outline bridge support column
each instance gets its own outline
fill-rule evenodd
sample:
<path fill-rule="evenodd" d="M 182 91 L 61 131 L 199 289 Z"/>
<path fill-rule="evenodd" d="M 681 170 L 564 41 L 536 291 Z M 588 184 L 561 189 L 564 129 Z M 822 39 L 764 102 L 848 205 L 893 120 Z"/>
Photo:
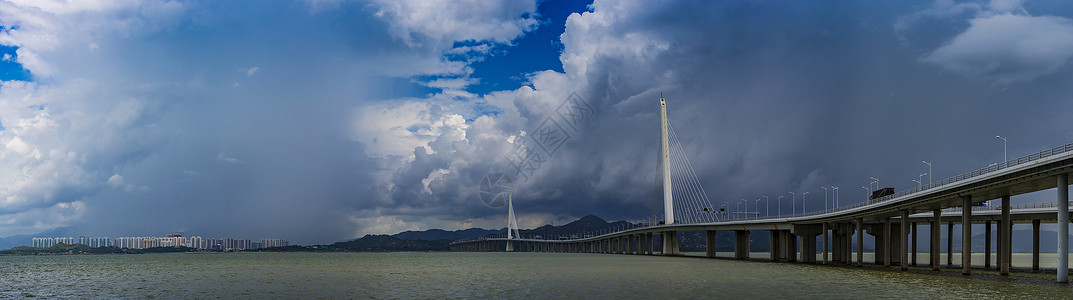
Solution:
<path fill-rule="evenodd" d="M 508 252 L 513 252 L 514 250 L 514 242 L 510 240 L 507 240 L 506 243 L 505 251 Z"/>
<path fill-rule="evenodd" d="M 952 245 L 953 239 L 953 233 L 954 221 L 949 221 L 947 227 L 948 231 L 947 240 L 947 266 L 952 268 L 953 264 L 953 243 Z"/>
<path fill-rule="evenodd" d="M 1000 252 L 999 256 L 1000 274 L 1003 275 L 1009 275 L 1012 245 L 1011 228 L 1012 230 L 1010 215 L 1010 196 L 1005 194 L 1002 198 L 1001 207 L 1002 212 L 1001 223 L 999 226 Z"/>
<path fill-rule="evenodd" d="M 647 247 L 647 254 L 649 255 L 653 255 L 654 253 L 653 234 L 651 233 L 646 233 L 645 235 Z"/>
<path fill-rule="evenodd" d="M 735 230 L 735 259 L 749 259 L 749 231 L 743 230 Z"/>
<path fill-rule="evenodd" d="M 929 256 L 932 269 L 936 271 L 940 270 L 940 255 L 939 255 L 941 246 L 940 242 L 941 210 L 937 209 L 933 211 L 933 219 L 930 226 L 931 233 L 930 250 Z"/>
<path fill-rule="evenodd" d="M 830 250 L 831 258 L 830 256 L 832 262 L 841 262 L 840 251 L 841 245 L 842 243 L 840 239 L 841 237 L 839 227 L 840 225 L 836 223 L 832 223 L 830 228 L 831 240 L 831 245 Z"/>
<path fill-rule="evenodd" d="M 900 218 L 900 238 L 899 251 L 901 270 L 908 270 L 909 263 L 908 258 L 908 245 L 909 241 L 908 237 L 909 233 L 909 225 L 908 218 L 909 214 L 908 210 L 902 210 Z"/>
<path fill-rule="evenodd" d="M 780 246 L 780 231 L 776 230 L 770 230 L 769 233 L 770 236 L 769 241 L 769 245 L 770 259 L 773 261 L 779 261 L 780 259 L 781 251 L 779 250 Z"/>
<path fill-rule="evenodd" d="M 1032 270 L 1039 270 L 1040 236 L 1040 232 L 1041 220 L 1032 220 L 1033 232 L 1033 241 L 1032 250 L 1033 248 L 1032 257 Z"/>
<path fill-rule="evenodd" d="M 883 264 L 886 268 L 891 266 L 892 257 L 894 253 L 892 245 L 894 240 L 894 236 L 892 234 L 891 225 L 892 227 L 891 217 L 884 218 L 883 229 L 883 242 L 884 240 L 883 249 Z"/>
<path fill-rule="evenodd" d="M 911 259 L 911 263 L 914 267 L 918 265 L 917 260 L 917 253 L 919 240 L 918 229 L 918 225 L 915 221 L 911 223 L 912 238 Z"/>
<path fill-rule="evenodd" d="M 801 262 L 810 263 L 816 263 L 816 241 L 818 236 L 821 236 L 817 232 L 815 235 L 813 231 L 803 235 L 799 235 L 801 239 L 801 243 L 799 252 L 801 257 Z"/>
<path fill-rule="evenodd" d="M 712 258 L 716 257 L 716 230 L 705 230 L 706 244 L 706 257 Z"/>
<path fill-rule="evenodd" d="M 662 233 L 663 255 L 680 255 L 679 249 L 679 245 L 678 236 L 676 231 L 666 231 Z"/>
<path fill-rule="evenodd" d="M 828 264 L 829 232 L 828 223 L 823 223 L 822 226 L 822 263 L 826 265 Z"/>
<path fill-rule="evenodd" d="M 847 265 L 852 263 L 852 237 L 853 231 L 851 223 L 844 223 L 840 225 L 842 227 L 841 234 L 840 242 L 842 249 L 840 253 L 842 262 Z"/>
<path fill-rule="evenodd" d="M 862 217 L 855 220 L 856 224 L 857 234 L 856 240 L 857 244 L 857 260 L 856 264 L 859 268 L 863 266 L 863 238 L 864 234 L 863 221 Z"/>
<path fill-rule="evenodd" d="M 791 232 L 787 230 L 780 231 L 781 240 L 781 244 L 780 249 L 782 252 L 782 260 L 789 262 L 794 262 L 798 261 L 798 257 L 797 236 Z"/>
<path fill-rule="evenodd" d="M 1064 283 L 1068 282 L 1069 266 L 1068 255 L 1069 257 L 1068 239 L 1070 219 L 1069 206 L 1069 191 L 1068 174 L 1059 174 L 1057 177 L 1057 195 L 1058 199 L 1057 216 L 1058 233 L 1057 244 L 1057 250 L 1058 254 L 1057 263 L 1057 282 Z"/>
<path fill-rule="evenodd" d="M 972 214 L 972 200 L 971 196 L 962 196 L 962 203 L 963 210 L 962 215 L 962 224 L 961 228 L 962 234 L 962 275 L 971 275 L 971 262 Z"/>
<path fill-rule="evenodd" d="M 991 238 L 991 221 L 986 219 L 984 229 L 985 233 L 984 250 L 985 251 L 984 262 L 985 269 L 991 269 L 991 249 L 992 245 Z"/>

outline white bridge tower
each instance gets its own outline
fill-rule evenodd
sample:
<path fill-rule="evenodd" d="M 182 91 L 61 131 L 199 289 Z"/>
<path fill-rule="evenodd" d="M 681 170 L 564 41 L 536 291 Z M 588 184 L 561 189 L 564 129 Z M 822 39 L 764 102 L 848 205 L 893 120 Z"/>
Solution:
<path fill-rule="evenodd" d="M 512 199 L 513 189 L 508 190 L 508 217 L 507 236 L 506 251 L 510 252 L 514 251 L 514 243 L 512 240 L 516 238 L 520 238 L 519 228 L 518 225 L 513 208 Z"/>
<path fill-rule="evenodd" d="M 660 157 L 662 165 L 665 218 L 665 224 L 669 225 L 674 224 L 674 209 L 672 192 L 669 139 L 667 115 L 666 101 L 661 94 L 660 103 L 661 125 L 661 142 Z M 679 244 L 676 231 L 670 230 L 662 233 L 663 255 L 679 255 Z"/>

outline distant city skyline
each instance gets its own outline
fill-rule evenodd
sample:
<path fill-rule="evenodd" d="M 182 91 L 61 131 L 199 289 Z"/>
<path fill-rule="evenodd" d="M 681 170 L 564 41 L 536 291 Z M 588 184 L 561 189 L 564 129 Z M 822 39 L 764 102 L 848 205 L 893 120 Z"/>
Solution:
<path fill-rule="evenodd" d="M 126 249 L 142 249 L 158 247 L 188 247 L 197 249 L 220 250 L 227 250 L 231 249 L 238 250 L 257 249 L 288 246 L 289 242 L 285 239 L 279 238 L 267 238 L 256 241 L 246 238 L 204 238 L 200 236 L 185 237 L 181 234 L 171 233 L 160 237 L 119 237 L 112 239 L 105 237 L 80 236 L 76 239 L 72 237 L 34 237 L 31 241 L 31 247 L 47 248 L 60 244 L 74 245 L 81 244 L 93 247 L 116 247 Z"/>

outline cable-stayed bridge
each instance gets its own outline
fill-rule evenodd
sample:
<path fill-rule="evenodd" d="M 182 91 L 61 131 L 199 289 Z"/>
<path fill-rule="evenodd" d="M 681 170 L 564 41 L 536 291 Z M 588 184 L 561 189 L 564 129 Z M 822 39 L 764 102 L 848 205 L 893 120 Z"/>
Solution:
<path fill-rule="evenodd" d="M 942 267 L 940 252 L 942 224 L 947 224 L 947 267 L 954 267 L 953 254 L 954 224 L 984 224 L 986 239 L 984 267 L 991 268 L 991 225 L 997 228 L 995 265 L 1003 276 L 1009 274 L 1012 257 L 1012 224 L 1033 223 L 1033 269 L 1039 269 L 1039 235 L 1041 223 L 1066 224 L 1058 227 L 1056 281 L 1069 282 L 1068 243 L 1070 212 L 1068 188 L 1073 166 L 1073 143 L 1048 149 L 914 188 L 852 204 L 808 212 L 774 215 L 760 216 L 758 204 L 755 211 L 742 210 L 727 203 L 718 208 L 713 206 L 702 187 L 666 117 L 666 101 L 661 97 L 661 141 L 657 185 L 662 192 L 664 212 L 660 218 L 651 217 L 630 227 L 604 232 L 581 233 L 553 240 L 518 236 L 516 222 L 509 220 L 508 234 L 452 243 L 451 251 L 531 251 L 679 255 L 678 232 L 705 232 L 707 257 L 715 257 L 715 236 L 717 231 L 734 231 L 734 259 L 749 259 L 749 235 L 754 231 L 767 231 L 770 236 L 770 256 L 771 260 L 814 263 L 864 264 L 864 237 L 866 233 L 875 237 L 875 263 L 887 266 L 899 265 L 903 271 L 918 264 L 916 258 L 918 237 L 928 236 L 930 261 L 925 263 L 936 271 Z M 966 275 L 971 274 L 972 258 L 972 226 L 959 226 L 961 235 L 961 272 Z M 1050 203 L 1036 203 L 1012 206 L 1010 197 L 1055 188 L 1057 201 Z M 977 206 L 981 203 L 1001 198 L 999 206 Z M 930 232 L 918 232 L 918 225 L 929 225 Z M 817 248 L 818 236 L 822 244 Z"/>

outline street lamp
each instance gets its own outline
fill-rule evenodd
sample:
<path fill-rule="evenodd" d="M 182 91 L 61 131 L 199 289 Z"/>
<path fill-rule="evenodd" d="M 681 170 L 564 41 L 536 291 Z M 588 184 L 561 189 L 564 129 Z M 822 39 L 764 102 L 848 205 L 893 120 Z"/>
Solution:
<path fill-rule="evenodd" d="M 874 177 L 870 177 L 870 179 L 874 182 L 876 186 L 876 190 L 880 189 L 879 181 L 880 180 Z"/>
<path fill-rule="evenodd" d="M 806 195 L 810 192 L 803 192 L 802 197 L 803 195 L 803 201 L 802 199 L 803 206 L 802 213 L 805 213 L 806 209 L 805 211 L 805 195 Z"/>
<path fill-rule="evenodd" d="M 837 208 L 838 206 L 838 195 L 839 187 L 835 186 L 832 186 L 833 195 L 833 199 L 834 207 Z"/>
<path fill-rule="evenodd" d="M 736 208 L 739 212 L 739 219 L 742 211 L 740 210 L 741 206 L 741 205 L 743 202 L 746 203 L 746 211 L 747 209 L 747 204 L 746 200 L 742 198 L 736 205 Z"/>
<path fill-rule="evenodd" d="M 825 212 L 828 208 L 827 204 L 828 200 L 828 191 L 827 187 L 821 187 L 825 192 Z"/>
<path fill-rule="evenodd" d="M 777 197 L 777 201 L 778 203 L 777 205 L 778 209 L 778 213 L 780 217 L 781 215 L 781 198 L 785 196 L 780 195 L 780 196 Z"/>
<path fill-rule="evenodd" d="M 870 196 L 870 192 L 869 188 L 865 187 L 862 186 L 861 188 L 865 190 L 866 190 L 866 201 L 869 200 Z"/>
<path fill-rule="evenodd" d="M 922 182 L 922 177 L 926 175 L 929 175 L 929 173 L 923 173 L 918 176 L 918 183 L 923 183 Z M 918 188 L 920 187 L 919 185 Z M 919 184 L 921 185 L 923 184 Z"/>
<path fill-rule="evenodd" d="M 756 217 L 757 215 L 757 219 L 759 219 L 759 208 L 758 203 L 759 205 L 760 198 L 759 198 L 755 200 L 755 205 L 757 212 Z"/>
<path fill-rule="evenodd" d="M 796 213 L 796 194 L 793 192 L 787 192 L 790 193 L 792 196 L 792 201 L 791 199 L 792 207 L 792 214 Z"/>
<path fill-rule="evenodd" d="M 918 180 L 911 180 L 914 182 L 918 183 L 918 189 L 922 187 L 920 186 L 922 186 L 920 181 Z"/>
<path fill-rule="evenodd" d="M 764 194 L 763 198 L 765 198 L 766 211 L 765 216 L 770 216 L 770 204 L 769 197 L 765 195 Z"/>
<path fill-rule="evenodd" d="M 730 217 L 731 219 L 729 203 L 726 201 L 724 202 L 725 210 L 725 215 L 729 221 Z"/>
<path fill-rule="evenodd" d="M 929 166 L 929 172 L 926 174 L 929 174 L 929 185 L 930 183 L 931 185 L 933 181 L 932 178 L 932 170 L 932 163 L 925 161 L 923 161 L 921 162 Z"/>
<path fill-rule="evenodd" d="M 1003 162 L 1007 161 L 1007 139 L 1001 136 L 994 136 L 997 138 L 1002 140 L 1003 141 L 1004 149 L 1004 158 Z"/>

